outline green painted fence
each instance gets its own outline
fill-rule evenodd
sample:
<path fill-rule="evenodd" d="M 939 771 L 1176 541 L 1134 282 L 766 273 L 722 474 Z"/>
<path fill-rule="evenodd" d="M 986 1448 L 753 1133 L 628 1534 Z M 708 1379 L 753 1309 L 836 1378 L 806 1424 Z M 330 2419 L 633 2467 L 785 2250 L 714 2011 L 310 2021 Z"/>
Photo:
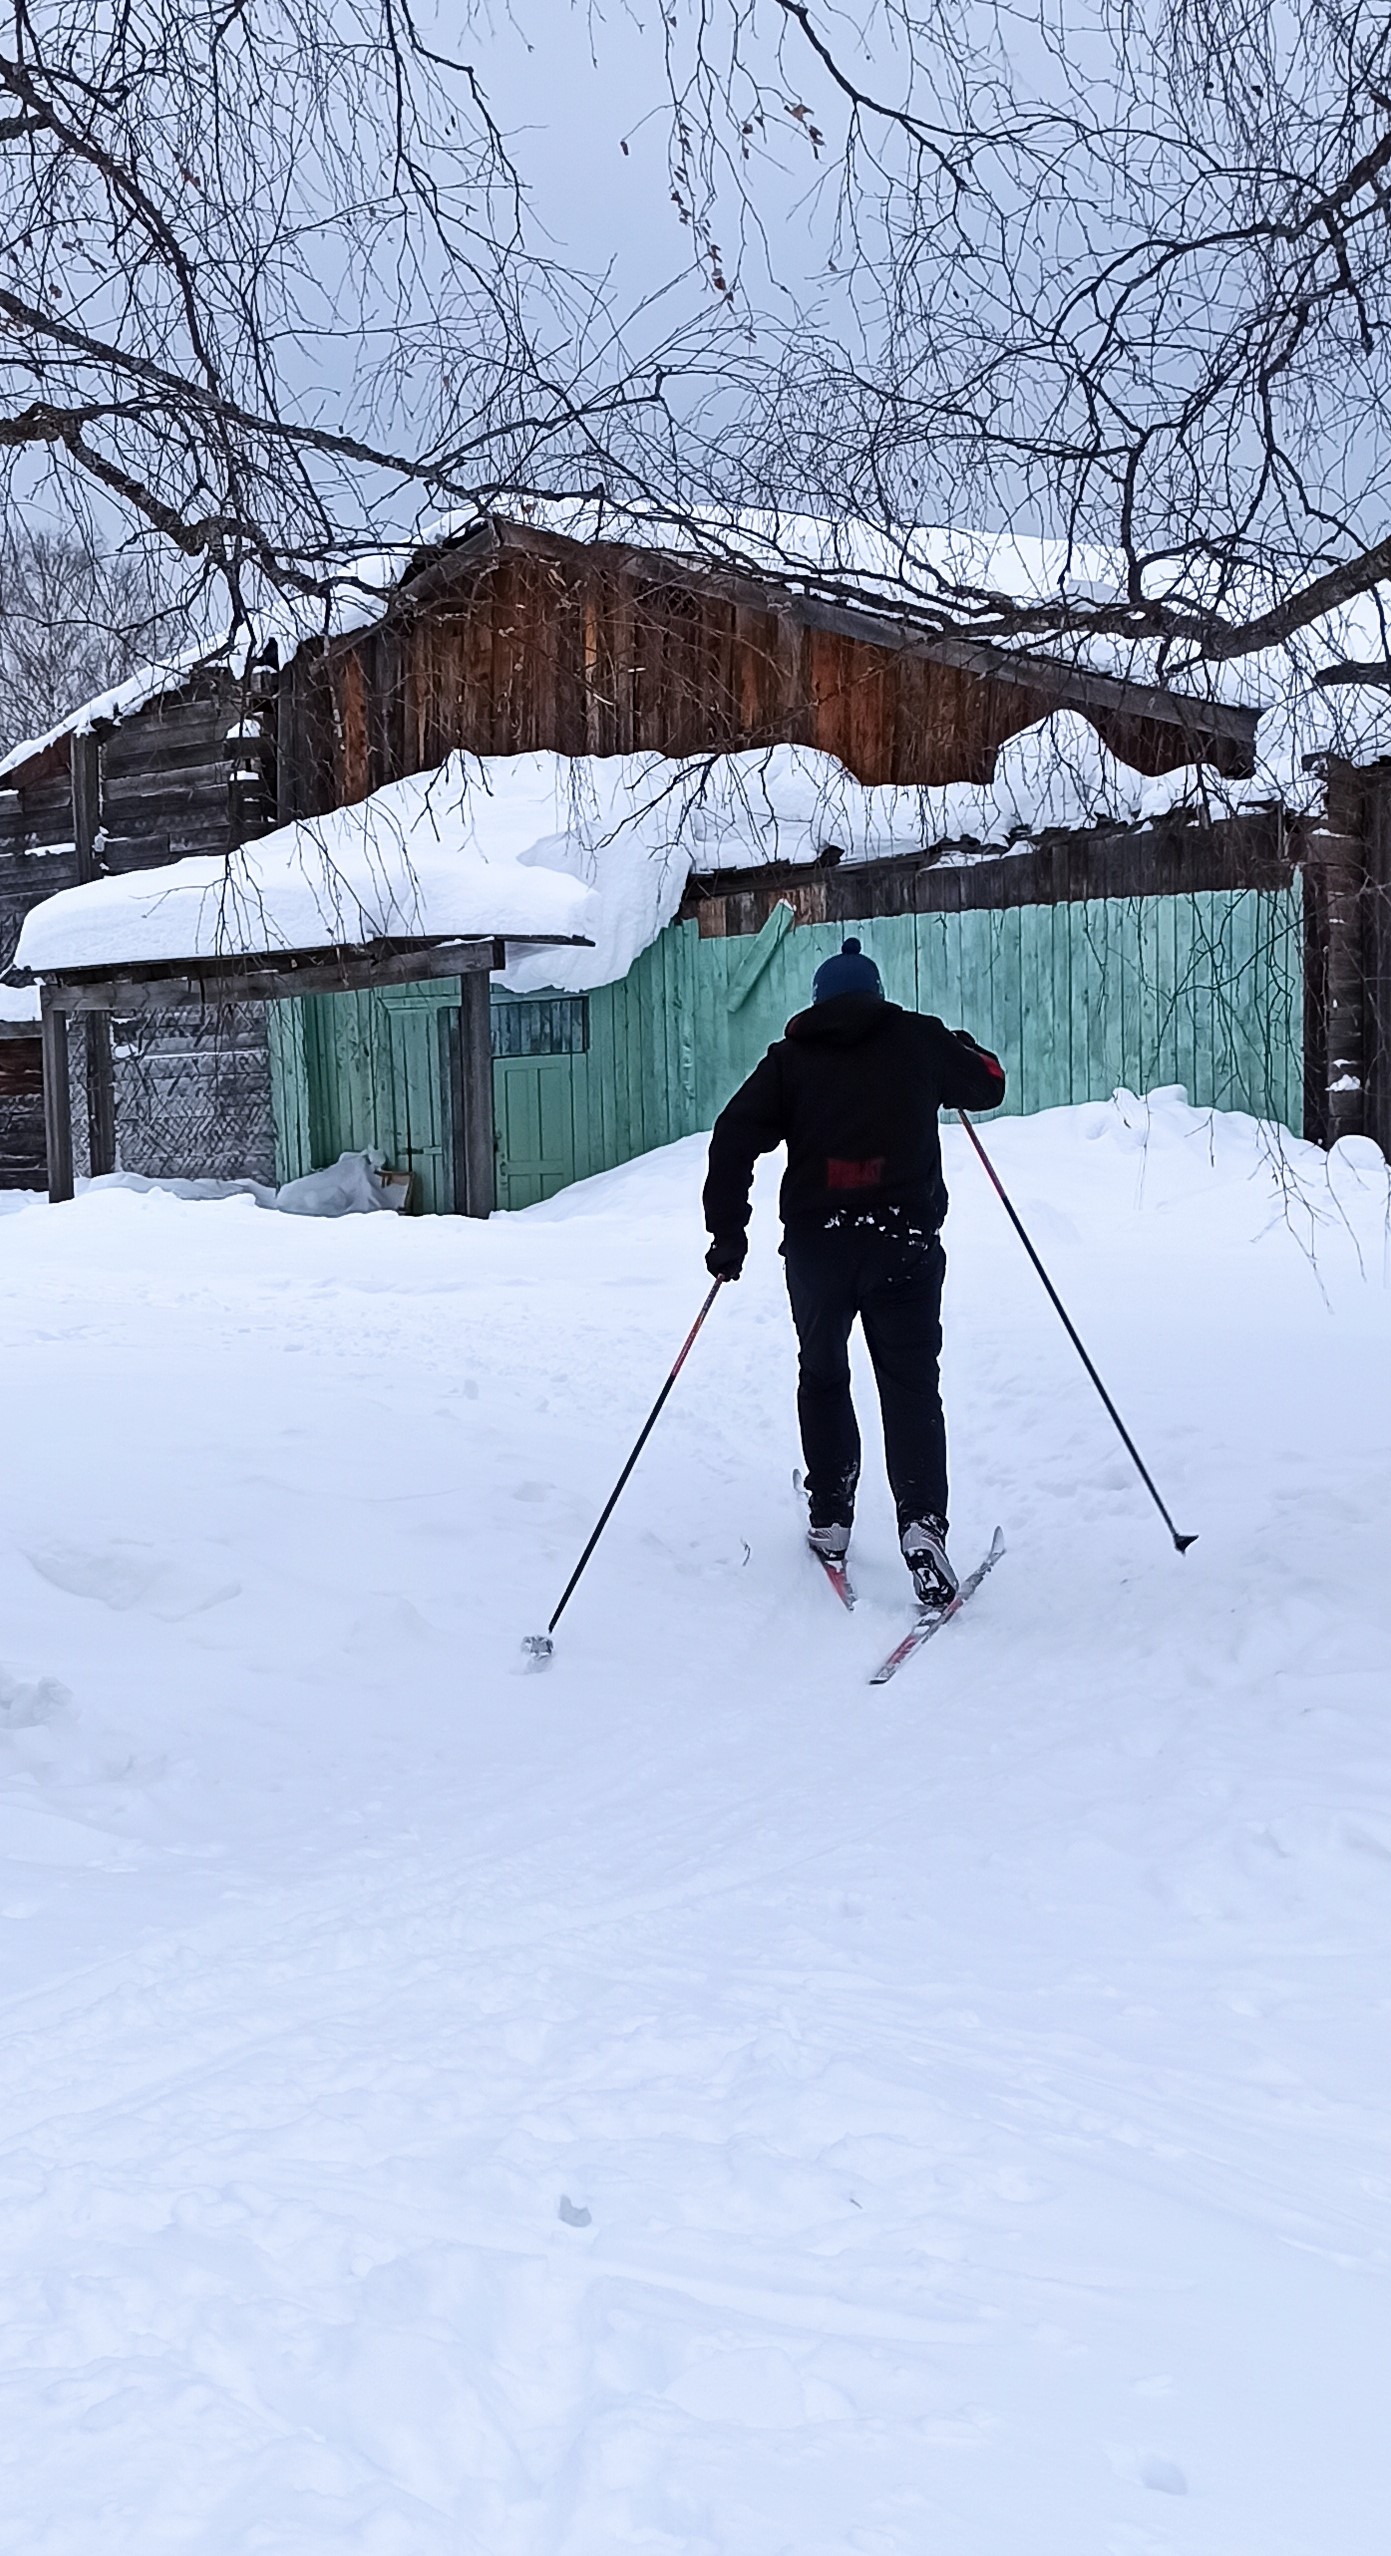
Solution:
<path fill-rule="evenodd" d="M 856 927 L 893 1000 L 967 1027 L 1002 1056 L 1009 1078 L 1008 1110 L 1018 1113 L 1108 1095 L 1113 1088 L 1184 1084 L 1196 1105 L 1244 1109 L 1298 1129 L 1302 1108 L 1302 929 L 1299 887 L 1225 892 L 869 919 Z M 813 969 L 840 945 L 846 926 L 792 927 L 784 907 L 756 937 L 702 940 L 694 923 L 667 929 L 623 980 L 590 995 L 585 1052 L 500 1055 L 494 1063 L 499 1206 L 519 1206 L 710 1124 L 726 1098 L 809 993 Z M 283 1006 L 272 1052 L 278 1138 L 286 1177 L 351 1145 L 378 1144 L 395 1161 L 420 1170 L 421 1205 L 452 1206 L 449 1160 L 450 1027 L 458 988 L 407 989 L 421 998 L 413 1011 L 398 992 L 317 998 Z"/>

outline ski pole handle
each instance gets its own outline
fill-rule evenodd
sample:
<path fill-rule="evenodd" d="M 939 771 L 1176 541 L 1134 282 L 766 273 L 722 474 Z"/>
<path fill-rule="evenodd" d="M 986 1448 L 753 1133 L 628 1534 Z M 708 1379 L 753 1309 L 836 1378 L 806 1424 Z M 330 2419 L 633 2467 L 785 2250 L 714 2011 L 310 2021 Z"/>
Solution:
<path fill-rule="evenodd" d="M 956 1113 L 989 1179 L 1081 1361 L 1168 1530 L 1177 1553 L 1183 1554 L 1197 1539 L 1196 1535 L 1181 1535 L 1144 1462 L 1013 1205 L 976 1130 L 963 1109 Z"/>
<path fill-rule="evenodd" d="M 585 1570 L 614 1509 L 721 1289 L 728 1281 L 717 1276 L 668 1374 L 656 1400 L 576 1565 L 546 1628 L 546 1639 L 550 1638 Z"/>

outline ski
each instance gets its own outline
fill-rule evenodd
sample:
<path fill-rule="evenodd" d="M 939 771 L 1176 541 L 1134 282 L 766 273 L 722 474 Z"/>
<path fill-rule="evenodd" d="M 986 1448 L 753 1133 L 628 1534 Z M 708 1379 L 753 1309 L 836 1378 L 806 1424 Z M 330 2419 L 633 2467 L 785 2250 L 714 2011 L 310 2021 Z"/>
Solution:
<path fill-rule="evenodd" d="M 808 1540 L 807 1549 L 813 1560 L 817 1563 L 835 1594 L 847 1611 L 852 1611 L 856 1602 L 855 1591 L 849 1578 L 847 1565 L 843 1562 L 833 1562 L 818 1552 Z M 800 1501 L 805 1498 L 804 1479 L 798 1468 L 793 1474 L 793 1487 Z"/>
<path fill-rule="evenodd" d="M 848 1611 L 853 1610 L 856 1602 L 855 1592 L 849 1578 L 845 1564 L 829 1561 L 809 1545 L 808 1549 L 819 1566 L 834 1592 Z"/>
<path fill-rule="evenodd" d="M 913 1626 L 872 1674 L 868 1682 L 877 1685 L 884 1683 L 963 1607 L 1005 1551 L 1003 1532 L 997 1527 L 988 1553 L 976 1568 L 962 1583 L 945 1608 L 920 1610 Z"/>

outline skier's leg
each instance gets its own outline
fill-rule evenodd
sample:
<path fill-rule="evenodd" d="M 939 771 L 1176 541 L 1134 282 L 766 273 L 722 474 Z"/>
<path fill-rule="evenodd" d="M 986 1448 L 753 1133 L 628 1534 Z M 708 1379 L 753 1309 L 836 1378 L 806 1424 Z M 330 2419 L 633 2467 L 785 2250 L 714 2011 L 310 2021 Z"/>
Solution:
<path fill-rule="evenodd" d="M 860 1304 L 861 1320 L 874 1367 L 882 1412 L 887 1469 L 901 1529 L 930 1519 L 945 1530 L 948 1498 L 946 1436 L 940 1389 L 941 1303 L 946 1258 L 939 1237 L 925 1244 L 885 1236 L 872 1281 L 865 1285 Z"/>
<path fill-rule="evenodd" d="M 786 1235 L 784 1253 L 789 1298 L 799 1344 L 798 1408 L 812 1527 L 851 1525 L 860 1465 L 860 1441 L 851 1398 L 848 1341 L 855 1310 L 853 1271 L 845 1235 L 832 1232 L 805 1237 Z"/>

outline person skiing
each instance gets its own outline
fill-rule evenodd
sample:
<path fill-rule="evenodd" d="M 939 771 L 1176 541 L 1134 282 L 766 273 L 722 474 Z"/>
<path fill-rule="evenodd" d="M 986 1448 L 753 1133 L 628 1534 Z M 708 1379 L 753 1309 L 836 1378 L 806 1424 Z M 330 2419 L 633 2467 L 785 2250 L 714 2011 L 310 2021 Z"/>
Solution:
<path fill-rule="evenodd" d="M 814 973 L 812 1007 L 796 1016 L 715 1120 L 702 1205 L 711 1241 L 705 1265 L 717 1279 L 738 1280 L 745 1259 L 755 1158 L 785 1143 L 788 1160 L 780 1195 L 787 1286 L 799 1345 L 798 1414 L 806 1466 L 810 1545 L 832 1567 L 843 1564 L 850 1543 L 861 1445 L 850 1392 L 848 1337 L 858 1314 L 875 1371 L 901 1546 L 920 1606 L 939 1609 L 959 1585 L 947 1553 L 948 1481 L 939 1369 L 944 1252 L 939 1234 L 947 1208 L 938 1126 L 940 1107 L 993 1110 L 1005 1096 L 1001 1063 L 967 1034 L 886 1001 L 878 969 L 853 937 Z"/>

